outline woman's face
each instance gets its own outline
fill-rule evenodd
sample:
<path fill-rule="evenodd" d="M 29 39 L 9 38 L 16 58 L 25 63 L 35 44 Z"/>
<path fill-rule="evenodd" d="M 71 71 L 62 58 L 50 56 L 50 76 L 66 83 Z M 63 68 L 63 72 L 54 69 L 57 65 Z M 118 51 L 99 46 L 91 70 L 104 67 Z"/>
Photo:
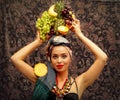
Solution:
<path fill-rule="evenodd" d="M 71 62 L 71 57 L 67 48 L 68 47 L 60 46 L 57 46 L 53 47 L 53 49 L 51 55 L 51 62 L 54 69 L 58 72 L 68 71 L 68 68 Z"/>

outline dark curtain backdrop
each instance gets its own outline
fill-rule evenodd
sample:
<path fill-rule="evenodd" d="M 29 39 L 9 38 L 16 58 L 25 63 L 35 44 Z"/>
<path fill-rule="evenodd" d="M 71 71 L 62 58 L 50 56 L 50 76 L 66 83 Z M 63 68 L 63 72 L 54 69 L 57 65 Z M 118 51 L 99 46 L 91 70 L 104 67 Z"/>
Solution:
<path fill-rule="evenodd" d="M 108 54 L 109 58 L 108 62 L 107 62 L 106 66 L 98 79 L 94 83 L 94 84 L 87 88 L 82 97 L 83 100 L 120 100 L 120 0 L 65 0 L 66 4 L 71 6 L 73 8 L 77 18 L 81 20 L 81 26 L 84 33 L 88 37 L 98 45 Z M 48 9 L 56 0 L 0 0 L 0 100 L 30 100 L 32 93 L 34 85 L 15 68 L 12 64 L 10 60 L 11 55 L 22 47 L 31 42 L 35 39 L 36 32 L 35 26 L 35 22 L 37 18 L 43 11 Z M 86 71 L 93 62 L 94 58 L 88 49 L 75 37 L 74 33 L 70 32 L 66 37 L 71 41 L 73 48 L 74 60 L 73 58 L 74 66 L 70 66 L 71 74 L 73 77 L 78 75 L 83 72 Z M 30 63 L 33 67 L 35 63 L 46 61 L 45 60 L 45 51 L 44 47 L 46 43 L 34 51 L 28 58 L 27 56 L 26 62 Z"/>

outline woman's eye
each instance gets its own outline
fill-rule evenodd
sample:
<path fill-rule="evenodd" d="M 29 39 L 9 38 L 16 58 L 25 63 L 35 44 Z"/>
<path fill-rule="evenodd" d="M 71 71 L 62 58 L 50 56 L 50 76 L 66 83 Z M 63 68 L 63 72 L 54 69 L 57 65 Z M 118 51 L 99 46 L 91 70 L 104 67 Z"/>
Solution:
<path fill-rule="evenodd" d="M 53 55 L 52 58 L 57 59 L 59 57 L 57 55 Z"/>
<path fill-rule="evenodd" d="M 66 58 L 68 56 L 66 55 L 62 55 L 62 58 Z"/>
<path fill-rule="evenodd" d="M 67 58 L 67 55 L 64 54 L 60 56 L 56 55 L 52 55 L 52 58 L 55 59 L 59 58 L 60 57 L 63 59 Z"/>

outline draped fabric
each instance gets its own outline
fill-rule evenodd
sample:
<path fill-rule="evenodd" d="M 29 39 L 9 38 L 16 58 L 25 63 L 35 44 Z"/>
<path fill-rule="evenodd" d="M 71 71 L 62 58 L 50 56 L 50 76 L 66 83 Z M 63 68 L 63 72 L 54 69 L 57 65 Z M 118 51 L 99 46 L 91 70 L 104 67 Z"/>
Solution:
<path fill-rule="evenodd" d="M 120 1 L 118 0 L 65 0 L 66 4 L 71 6 L 74 10 L 76 16 L 81 22 L 81 28 L 85 35 L 93 41 L 106 52 L 109 57 L 109 59 L 104 69 L 97 80 L 89 87 L 85 91 L 82 97 L 82 100 L 120 100 L 120 63 Z M 0 100 L 30 100 L 32 93 L 34 85 L 16 69 L 13 65 L 10 60 L 10 56 L 15 52 L 27 44 L 33 41 L 36 35 L 35 22 L 37 18 L 43 11 L 48 9 L 52 3 L 57 0 L 0 0 Z M 74 56 L 73 58 L 74 66 L 70 66 L 70 74 L 74 77 L 78 75 L 87 70 L 94 60 L 94 58 L 92 54 L 86 47 L 74 34 L 75 33 L 70 32 L 66 37 L 71 42 Z M 26 62 L 28 62 L 32 67 L 36 63 L 41 62 L 45 62 L 46 57 L 45 54 L 45 48 L 44 48 L 46 44 L 43 45 L 34 51 L 30 56 L 26 58 Z"/>

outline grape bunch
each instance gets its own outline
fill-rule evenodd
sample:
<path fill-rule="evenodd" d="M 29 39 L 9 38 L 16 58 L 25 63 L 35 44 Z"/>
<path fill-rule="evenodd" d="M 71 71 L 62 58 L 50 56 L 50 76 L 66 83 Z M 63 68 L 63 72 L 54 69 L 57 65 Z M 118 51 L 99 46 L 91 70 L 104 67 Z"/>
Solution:
<path fill-rule="evenodd" d="M 71 24 L 72 26 L 72 22 L 73 20 L 72 15 L 73 13 L 72 8 L 68 7 L 65 7 L 61 12 L 61 16 L 62 14 L 64 21 L 65 19 L 65 24 L 70 26 Z"/>
<path fill-rule="evenodd" d="M 50 31 L 48 35 L 53 36 L 51 35 L 55 35 L 54 26 L 51 26 Z"/>
<path fill-rule="evenodd" d="M 57 19 L 55 24 L 54 25 L 54 30 L 56 33 L 57 36 L 59 34 L 58 29 L 59 26 L 65 25 L 65 23 L 64 19 Z"/>
<path fill-rule="evenodd" d="M 72 14 L 73 15 L 74 15 L 72 9 L 69 7 L 64 6 L 64 3 L 60 1 L 61 2 L 57 2 L 55 5 L 55 9 L 54 6 L 51 6 L 48 10 L 47 12 L 47 10 L 42 13 L 41 17 L 38 18 L 36 22 L 36 27 L 39 32 L 40 30 L 40 38 L 43 40 L 47 39 L 46 38 L 46 36 L 58 35 L 62 33 L 63 34 L 64 32 L 64 34 L 68 32 L 69 28 L 71 31 L 72 27 L 71 29 L 73 18 Z M 53 13 L 58 14 L 57 16 L 53 16 L 52 17 Z M 63 26 L 62 28 L 59 26 Z"/>
<path fill-rule="evenodd" d="M 36 22 L 36 27 L 39 31 L 40 29 L 40 38 L 44 40 L 45 40 L 47 34 L 48 35 L 51 31 L 52 27 L 50 26 L 54 26 L 54 24 L 57 19 L 57 18 L 50 16 L 47 11 L 44 11 L 40 19 L 39 17 Z"/>
<path fill-rule="evenodd" d="M 49 34 L 50 36 L 55 35 L 59 35 L 58 28 L 60 26 L 65 25 L 64 19 L 58 19 L 57 17 L 55 24 L 54 22 L 54 26 L 51 26 Z"/>

